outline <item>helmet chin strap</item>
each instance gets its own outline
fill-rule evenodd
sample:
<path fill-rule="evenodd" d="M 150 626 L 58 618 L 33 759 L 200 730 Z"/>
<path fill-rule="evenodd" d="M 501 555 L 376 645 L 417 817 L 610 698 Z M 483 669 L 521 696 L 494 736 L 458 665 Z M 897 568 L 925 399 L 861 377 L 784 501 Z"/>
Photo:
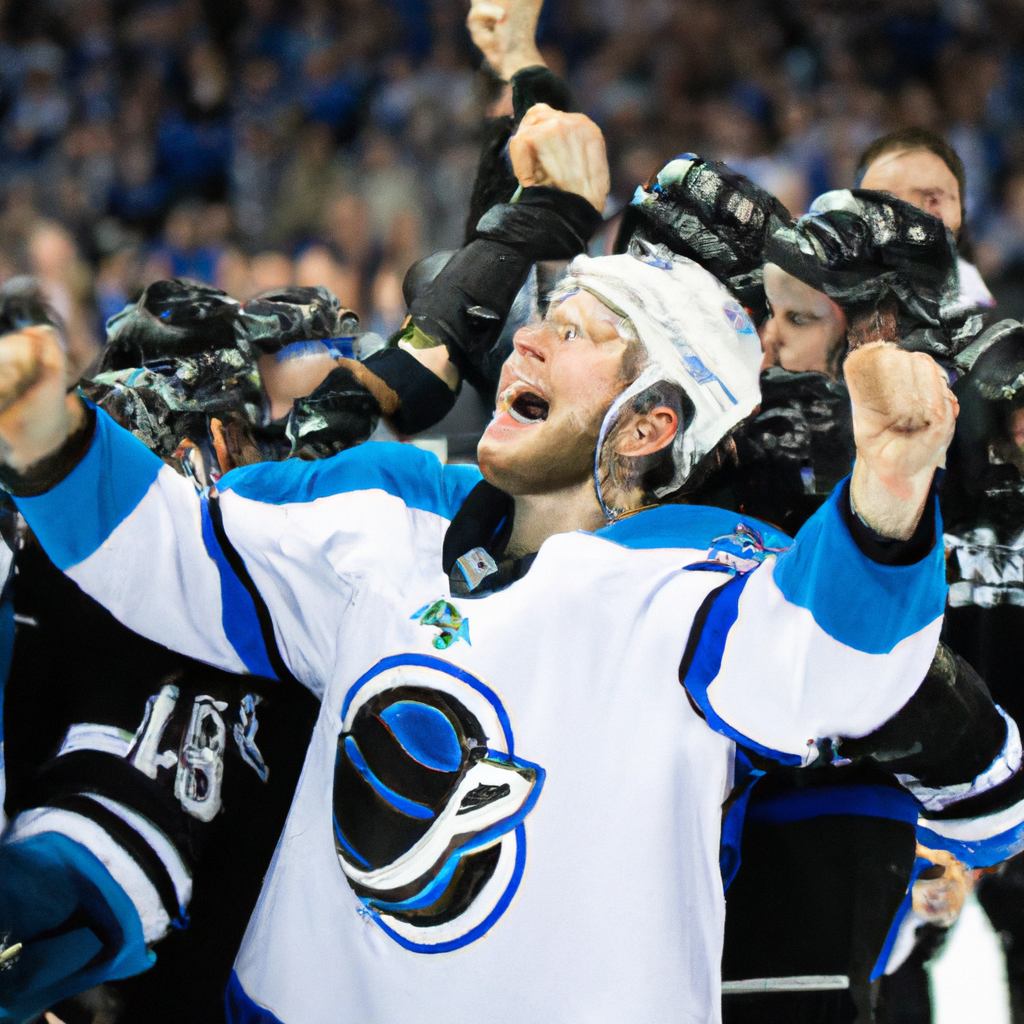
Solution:
<path fill-rule="evenodd" d="M 595 451 L 593 477 L 596 495 L 602 511 L 608 523 L 612 523 L 622 516 L 625 510 L 614 510 L 607 505 L 602 491 L 601 478 L 602 455 L 607 439 L 609 431 L 616 421 L 624 397 L 628 390 L 617 397 L 606 413 L 602 422 Z"/>

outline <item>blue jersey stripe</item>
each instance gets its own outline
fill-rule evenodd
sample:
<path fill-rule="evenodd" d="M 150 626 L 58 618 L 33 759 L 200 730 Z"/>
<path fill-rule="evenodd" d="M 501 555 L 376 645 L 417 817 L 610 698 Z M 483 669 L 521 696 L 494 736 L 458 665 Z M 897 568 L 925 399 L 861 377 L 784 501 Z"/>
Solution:
<path fill-rule="evenodd" d="M 266 645 L 252 598 L 230 565 L 216 537 L 209 507 L 209 500 L 204 494 L 201 507 L 203 539 L 207 552 L 216 565 L 220 580 L 222 611 L 222 625 L 225 635 L 249 672 L 269 678 L 277 677 L 268 657 Z"/>
<path fill-rule="evenodd" d="M 735 753 L 733 795 L 729 796 L 732 801 L 722 823 L 719 858 L 719 863 L 723 884 L 723 889 L 727 891 L 739 870 L 742 860 L 742 836 L 747 807 L 753 790 L 760 778 L 764 776 L 764 771 L 754 768 L 745 751 L 738 747 Z M 743 787 L 738 797 L 734 795 L 739 787 Z"/>
<path fill-rule="evenodd" d="M 751 576 L 747 574 L 733 579 L 718 591 L 700 633 L 696 649 L 682 681 L 688 693 L 700 709 L 710 727 L 756 753 L 786 765 L 799 766 L 803 762 L 799 756 L 767 748 L 739 732 L 719 716 L 710 703 L 707 692 L 710 685 L 719 674 L 724 650 L 730 631 L 737 620 L 740 595 Z"/>
<path fill-rule="evenodd" d="M 920 805 L 908 792 L 887 786 L 868 784 L 825 786 L 787 792 L 759 801 L 756 790 L 747 810 L 746 820 L 768 824 L 781 824 L 827 815 L 860 816 L 882 818 L 916 824 L 920 811 Z"/>
<path fill-rule="evenodd" d="M 924 870 L 933 866 L 932 862 L 922 858 L 916 858 L 908 886 L 908 891 L 895 916 L 891 925 L 881 952 L 872 971 L 869 980 L 873 982 L 883 975 L 905 917 L 912 910 L 913 898 L 913 886 Z"/>
<path fill-rule="evenodd" d="M 263 463 L 236 469 L 225 475 L 217 485 L 221 492 L 230 490 L 242 497 L 268 504 L 304 503 L 341 493 L 377 489 L 399 498 L 409 507 L 435 513 L 450 520 L 472 489 L 482 478 L 478 468 L 470 465 L 443 466 L 434 455 L 407 444 L 381 442 L 360 445 L 325 460 L 311 461 L 292 459 L 277 463 Z"/>
<path fill-rule="evenodd" d="M 121 522 L 127 518 L 143 499 L 164 463 L 133 435 L 120 427 L 102 410 L 97 409 L 95 434 L 88 453 L 66 478 L 49 491 L 36 497 L 14 499 L 54 564 L 63 572 L 83 562 L 99 548 Z M 69 521 L 73 518 L 73 529 L 69 528 Z"/>
<path fill-rule="evenodd" d="M 1017 855 L 1024 849 L 1024 823 L 1015 826 L 988 839 L 972 840 L 961 840 L 944 837 L 928 828 L 923 822 L 919 822 L 917 828 L 917 837 L 922 846 L 932 849 L 940 849 L 948 851 L 971 868 L 991 867 Z"/>
<path fill-rule="evenodd" d="M 642 511 L 596 531 L 594 535 L 632 549 L 649 549 L 673 547 L 708 550 L 716 539 L 732 534 L 740 523 L 759 532 L 767 548 L 785 548 L 792 544 L 792 540 L 774 527 L 738 513 L 714 507 L 669 504 Z"/>
<path fill-rule="evenodd" d="M 859 550 L 839 512 L 838 502 L 845 499 L 845 482 L 839 484 L 823 507 L 800 529 L 794 547 L 780 556 L 774 571 L 774 581 L 787 601 L 810 611 L 820 628 L 839 643 L 868 654 L 888 654 L 903 640 L 921 631 L 943 615 L 946 591 L 943 545 L 936 543 L 931 553 L 915 565 L 890 567 L 872 561 Z M 936 537 L 942 537 L 941 522 L 936 504 Z"/>
<path fill-rule="evenodd" d="M 268 1010 L 260 1006 L 252 1000 L 244 990 L 236 973 L 232 972 L 225 993 L 225 1005 L 228 1024 L 283 1024 L 280 1020 Z"/>

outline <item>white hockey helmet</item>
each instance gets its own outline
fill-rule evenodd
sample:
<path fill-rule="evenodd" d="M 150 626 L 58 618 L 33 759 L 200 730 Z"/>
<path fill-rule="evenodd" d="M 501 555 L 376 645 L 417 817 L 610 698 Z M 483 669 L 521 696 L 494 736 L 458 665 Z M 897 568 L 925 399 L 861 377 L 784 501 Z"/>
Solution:
<path fill-rule="evenodd" d="M 654 503 L 680 489 L 700 460 L 760 404 L 759 376 L 762 354 L 756 329 L 742 306 L 714 276 L 697 264 L 663 247 L 646 244 L 636 253 L 593 258 L 581 256 L 573 260 L 557 293 L 577 288 L 590 292 L 612 311 L 631 321 L 647 359 L 638 378 L 618 396 L 603 420 L 595 456 L 595 484 L 605 515 L 610 521 L 638 506 Z M 643 410 L 644 400 L 656 399 L 673 390 L 685 396 L 680 425 L 670 450 L 672 468 L 657 474 L 655 483 L 643 487 L 641 500 L 623 508 L 613 453 L 617 427 L 632 411 Z"/>

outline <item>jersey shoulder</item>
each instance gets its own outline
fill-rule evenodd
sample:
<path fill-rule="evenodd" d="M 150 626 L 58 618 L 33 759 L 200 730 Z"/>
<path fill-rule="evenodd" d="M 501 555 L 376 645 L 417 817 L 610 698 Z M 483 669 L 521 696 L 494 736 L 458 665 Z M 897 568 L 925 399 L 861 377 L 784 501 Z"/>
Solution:
<path fill-rule="evenodd" d="M 367 442 L 326 459 L 312 462 L 294 458 L 277 463 L 263 463 L 234 470 L 225 475 L 217 486 L 222 491 L 230 491 L 241 497 L 267 504 L 307 503 L 319 498 L 360 491 L 382 491 L 402 500 L 408 507 L 430 512 L 451 520 L 470 491 L 482 479 L 479 470 L 472 465 L 443 465 L 434 454 L 411 445 L 394 442 Z"/>
<path fill-rule="evenodd" d="M 792 539 L 774 526 L 736 512 L 708 506 L 670 504 L 648 509 L 598 530 L 595 536 L 630 549 L 646 549 L 671 548 L 712 552 L 716 550 L 731 551 L 735 548 L 763 553 L 779 553 L 792 545 Z"/>

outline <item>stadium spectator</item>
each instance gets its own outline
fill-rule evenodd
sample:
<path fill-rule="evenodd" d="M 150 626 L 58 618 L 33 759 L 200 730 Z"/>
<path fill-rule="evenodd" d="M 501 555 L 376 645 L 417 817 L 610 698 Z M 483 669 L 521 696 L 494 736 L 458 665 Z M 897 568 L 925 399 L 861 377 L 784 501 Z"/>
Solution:
<path fill-rule="evenodd" d="M 498 94 L 490 72 L 475 73 L 460 0 L 379 4 L 318 0 L 291 7 L 273 0 L 254 0 L 222 10 L 185 2 L 128 3 L 116 9 L 110 0 L 59 7 L 11 3 L 0 18 L 2 56 L 0 163 L 9 181 L 30 181 L 38 213 L 71 228 L 88 273 L 97 274 L 107 249 L 95 236 L 111 217 L 155 246 L 180 202 L 228 200 L 234 214 L 228 242 L 246 259 L 269 246 L 293 259 L 314 241 L 331 242 L 324 206 L 340 193 L 357 194 L 370 207 L 370 252 L 385 253 L 386 277 L 357 261 L 364 314 L 387 324 L 389 287 L 420 254 L 459 246 L 483 110 Z M 1018 47 L 1024 20 L 1016 6 L 997 0 L 967 5 L 879 1 L 869 12 L 847 1 L 822 8 L 806 0 L 779 8 L 746 0 L 585 4 L 580 0 L 555 0 L 541 22 L 540 47 L 606 134 L 613 173 L 612 210 L 628 202 L 635 184 L 678 152 L 697 151 L 729 159 L 798 214 L 822 191 L 854 185 L 857 153 L 883 132 L 923 126 L 950 139 L 968 166 L 965 202 L 972 236 L 986 243 L 984 262 L 1012 280 L 1017 273 L 1012 255 L 1013 179 L 1024 170 L 1018 127 L 1024 102 Z M 28 271 L 23 230 L 13 244 L 0 237 L 1 276 Z M 7 185 L 3 220 L 21 211 L 18 189 Z M 400 216 L 414 244 L 396 246 L 391 220 Z M 1003 178 L 1010 182 L 1004 206 L 997 202 Z"/>

